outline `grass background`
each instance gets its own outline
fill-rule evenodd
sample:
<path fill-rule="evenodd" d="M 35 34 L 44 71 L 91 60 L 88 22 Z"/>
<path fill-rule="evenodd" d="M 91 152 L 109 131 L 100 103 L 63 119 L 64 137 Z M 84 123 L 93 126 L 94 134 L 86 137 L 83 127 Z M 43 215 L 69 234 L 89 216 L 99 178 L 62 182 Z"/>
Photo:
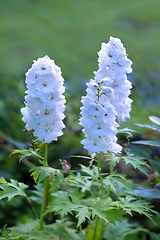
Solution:
<path fill-rule="evenodd" d="M 116 37 L 120 38 L 126 49 L 130 59 L 133 61 L 133 74 L 128 77 L 133 82 L 132 98 L 134 99 L 131 123 L 143 120 L 151 114 L 156 114 L 158 117 L 160 99 L 159 92 L 160 62 L 160 46 L 159 42 L 160 38 L 160 0 L 137 0 L 133 1 L 127 0 L 91 0 L 44 0 L 0 0 L 0 78 L 2 95 L 12 95 L 12 89 L 5 91 L 6 80 L 7 78 L 7 84 L 12 86 L 13 81 L 16 83 L 17 93 L 15 88 L 14 94 L 20 95 L 18 91 L 24 91 L 24 75 L 31 66 L 33 60 L 46 55 L 55 60 L 56 64 L 60 66 L 64 77 L 66 81 L 66 92 L 77 96 L 80 91 L 85 91 L 85 82 L 94 77 L 93 71 L 98 69 L 97 58 L 97 53 L 100 49 L 101 42 L 108 42 L 110 36 Z"/>

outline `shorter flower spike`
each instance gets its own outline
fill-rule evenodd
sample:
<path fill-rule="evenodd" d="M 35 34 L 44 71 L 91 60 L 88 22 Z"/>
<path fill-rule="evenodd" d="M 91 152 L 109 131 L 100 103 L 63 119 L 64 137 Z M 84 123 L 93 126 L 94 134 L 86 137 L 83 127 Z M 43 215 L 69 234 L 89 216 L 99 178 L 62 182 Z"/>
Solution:
<path fill-rule="evenodd" d="M 66 100 L 63 94 L 65 90 L 64 85 L 63 87 L 64 80 L 61 75 L 61 71 L 59 67 L 55 65 L 54 61 L 47 56 L 40 58 L 34 62 L 31 68 L 26 74 L 27 95 L 25 97 L 25 103 L 26 107 L 22 108 L 21 112 L 23 116 L 22 120 L 26 123 L 25 129 L 29 130 L 33 130 L 33 135 L 39 139 L 40 141 L 49 143 L 53 140 L 57 140 L 57 137 L 63 134 L 62 130 L 65 126 L 62 121 L 65 117 L 64 113 Z"/>

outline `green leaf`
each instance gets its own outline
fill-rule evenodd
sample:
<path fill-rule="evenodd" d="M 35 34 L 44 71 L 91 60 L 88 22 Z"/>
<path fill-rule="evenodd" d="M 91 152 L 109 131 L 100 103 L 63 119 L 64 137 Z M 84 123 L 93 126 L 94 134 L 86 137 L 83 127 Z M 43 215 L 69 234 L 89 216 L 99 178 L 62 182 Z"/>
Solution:
<path fill-rule="evenodd" d="M 79 227 L 79 225 L 87 219 L 90 219 L 90 215 L 89 208 L 86 206 L 82 204 L 81 204 L 79 200 L 77 202 L 77 198 L 74 197 L 66 192 L 60 191 L 57 193 L 53 194 L 54 198 L 53 200 L 46 211 L 46 213 L 53 212 L 57 213 L 55 214 L 59 214 L 63 217 L 68 213 L 73 214 L 73 212 L 77 213 L 75 217 L 78 218 L 78 222 L 77 227 Z M 70 196 L 71 198 L 71 199 L 69 198 Z"/>
<path fill-rule="evenodd" d="M 39 167 L 34 167 L 29 171 L 32 172 L 31 175 L 37 183 L 38 184 L 48 177 L 52 175 L 53 179 L 51 186 L 51 189 L 57 186 L 61 180 L 62 184 L 66 183 L 64 181 L 64 177 L 62 171 L 48 166 L 41 166 Z"/>
<path fill-rule="evenodd" d="M 60 214 L 63 218 L 64 216 L 67 212 L 70 213 L 71 213 L 72 207 L 74 207 L 70 205 L 72 205 L 72 203 L 67 192 L 63 191 L 59 191 L 51 195 L 55 198 L 51 201 L 51 202 L 49 206 L 47 208 L 46 213 L 53 212 L 57 213 L 55 214 Z"/>
<path fill-rule="evenodd" d="M 126 198 L 119 198 L 119 202 L 121 207 L 124 211 L 132 216 L 132 211 L 134 211 L 140 214 L 142 214 L 149 218 L 153 221 L 151 217 L 152 215 L 152 213 L 156 213 L 156 211 L 152 210 L 152 206 L 147 202 L 143 200 L 139 199 L 138 201 L 135 197 L 129 196 L 124 197 Z"/>
<path fill-rule="evenodd" d="M 78 231 L 78 234 L 74 228 L 73 230 L 71 226 L 74 224 L 70 222 L 65 219 L 66 220 L 58 220 L 54 223 L 46 226 L 45 225 L 46 229 L 51 229 L 53 233 L 54 233 L 60 237 L 57 239 L 72 240 L 82 240 L 81 236 L 80 235 Z"/>
<path fill-rule="evenodd" d="M 81 188 L 81 190 L 84 194 L 85 191 L 90 191 L 91 189 L 92 184 L 93 182 L 92 180 L 88 180 L 88 175 L 87 177 L 79 175 L 81 174 L 79 173 L 78 172 L 76 176 L 72 175 L 72 176 L 70 175 L 69 177 L 68 186 L 77 187 L 77 188 Z"/>
<path fill-rule="evenodd" d="M 116 189 L 118 185 L 118 183 L 122 184 L 124 188 L 132 192 L 134 191 L 131 189 L 131 185 L 129 181 L 126 179 L 125 175 L 121 174 L 118 174 L 114 172 L 115 173 L 111 174 L 104 178 L 103 183 L 104 181 L 104 183 L 107 187 L 110 186 L 112 190 L 116 193 Z"/>
<path fill-rule="evenodd" d="M 152 168 L 160 174 L 160 162 L 149 158 L 146 159 L 149 161 L 149 162 Z"/>
<path fill-rule="evenodd" d="M 119 128 L 118 133 L 124 133 L 128 135 L 130 137 L 132 137 L 132 133 L 135 133 L 137 131 L 127 128 L 122 128 L 124 129 L 120 129 Z"/>
<path fill-rule="evenodd" d="M 115 224 L 115 221 L 119 221 L 124 214 L 124 212 L 115 205 L 114 206 L 114 202 L 108 199 L 102 203 L 101 202 L 98 198 L 97 200 L 94 204 L 94 205 L 89 208 L 92 210 L 92 217 L 98 216 L 99 218 L 104 220 L 107 223 L 111 223 Z"/>
<path fill-rule="evenodd" d="M 134 144 L 138 144 L 147 145 L 151 146 L 160 147 L 160 141 L 155 141 L 151 140 L 153 141 L 149 140 L 140 140 L 138 141 L 134 141 L 130 143 Z"/>
<path fill-rule="evenodd" d="M 149 230 L 147 230 L 141 227 L 137 227 L 135 223 L 129 223 L 127 219 L 123 219 L 125 220 L 115 222 L 115 226 L 110 224 L 108 225 L 106 229 L 103 237 L 108 240 L 125 240 L 130 239 L 131 235 L 134 235 L 133 237 L 135 237 L 132 239 L 139 239 L 137 235 L 140 231 L 149 232 Z M 136 237 L 135 235 L 136 234 Z"/>
<path fill-rule="evenodd" d="M 81 158 L 92 160 L 93 159 L 94 160 L 96 160 L 92 158 L 92 155 L 94 158 L 95 154 L 92 154 L 91 157 L 85 156 L 75 155 L 74 155 L 70 157 Z"/>
<path fill-rule="evenodd" d="M 37 225 L 38 225 L 37 220 L 29 219 L 24 223 L 20 223 L 15 227 L 14 227 L 18 235 L 19 234 L 26 234 L 24 233 L 29 232 L 33 230 L 34 229 L 36 229 Z"/>
<path fill-rule="evenodd" d="M 133 190 L 136 195 L 143 198 L 158 199 L 160 199 L 160 190 L 156 188 L 151 189 L 147 188 L 139 188 L 141 189 L 137 189 Z M 127 191 L 127 193 L 132 194 L 130 191 Z"/>
<path fill-rule="evenodd" d="M 21 150 L 15 149 L 10 155 L 16 154 L 20 154 L 20 158 L 19 160 L 20 162 L 23 158 L 31 156 L 36 156 L 41 159 L 45 159 L 35 151 L 34 150 L 30 148 L 31 149 L 25 149 Z"/>
<path fill-rule="evenodd" d="M 159 125 L 160 125 L 160 118 L 159 118 L 155 116 L 149 116 L 149 119 L 153 122 Z"/>
<path fill-rule="evenodd" d="M 78 222 L 77 226 L 78 228 L 81 224 L 81 223 L 85 222 L 86 219 L 90 220 L 90 215 L 91 215 L 89 211 L 87 206 L 83 206 L 83 205 L 77 209 L 78 213 L 77 212 L 76 218 L 78 218 Z"/>
<path fill-rule="evenodd" d="M 110 172 L 112 173 L 114 169 L 114 168 L 118 162 L 119 162 L 123 159 L 117 156 L 114 156 L 110 154 L 108 154 L 104 156 L 108 158 L 105 159 L 105 161 L 109 161 L 110 168 Z"/>
<path fill-rule="evenodd" d="M 51 229 L 50 229 L 45 226 L 42 230 L 39 230 L 35 229 L 27 233 L 26 232 L 26 236 L 25 240 L 45 240 L 43 239 L 48 240 L 58 240 L 60 239 L 58 235 Z"/>
<path fill-rule="evenodd" d="M 143 124 L 134 124 L 141 127 L 151 128 L 149 129 L 160 131 L 160 127 L 158 126 L 151 125 Z"/>
<path fill-rule="evenodd" d="M 160 238 L 160 233 L 158 234 L 154 233 L 150 233 L 150 239 L 153 240 L 159 240 Z"/>
<path fill-rule="evenodd" d="M 73 157 L 78 158 L 82 158 L 90 160 L 89 162 L 89 166 L 93 166 L 92 165 L 95 160 L 97 163 L 97 160 L 95 159 L 96 153 L 94 153 L 90 155 L 92 156 L 90 157 L 86 156 L 82 156 L 76 155 L 70 156 Z"/>
<path fill-rule="evenodd" d="M 98 171 L 98 167 L 93 165 L 92 167 L 87 167 L 81 164 L 80 163 L 81 169 L 81 171 L 87 173 L 87 175 L 89 175 L 91 179 L 93 179 L 97 180 L 99 177 Z"/>
<path fill-rule="evenodd" d="M 136 168 L 138 169 L 145 174 L 148 175 L 142 166 L 147 166 L 149 168 L 151 167 L 144 161 L 140 158 L 138 157 L 134 157 L 134 155 L 132 154 L 128 155 L 126 155 L 121 158 L 125 161 L 126 164 L 131 164 L 136 170 Z"/>
<path fill-rule="evenodd" d="M 30 197 L 31 200 L 37 202 L 35 203 L 40 203 L 41 204 L 43 200 L 44 186 L 41 182 L 40 184 L 36 185 L 34 185 L 35 190 L 32 190 L 33 195 L 31 196 Z"/>
<path fill-rule="evenodd" d="M 4 178 L 0 178 L 0 189 L 1 187 L 2 191 L 0 191 L 0 199 L 6 198 L 7 196 L 8 200 L 6 201 L 9 201 L 14 197 L 19 195 L 24 196 L 26 195 L 24 191 L 28 186 L 20 182 L 16 182 L 18 181 L 12 179 L 9 181 L 11 181 L 10 183 L 6 181 L 5 180 Z"/>

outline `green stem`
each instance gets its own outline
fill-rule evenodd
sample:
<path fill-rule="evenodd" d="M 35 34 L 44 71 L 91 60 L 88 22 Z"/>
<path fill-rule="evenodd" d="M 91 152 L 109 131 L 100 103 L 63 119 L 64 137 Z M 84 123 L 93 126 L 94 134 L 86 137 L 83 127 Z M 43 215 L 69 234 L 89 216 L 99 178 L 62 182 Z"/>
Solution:
<path fill-rule="evenodd" d="M 48 143 L 45 143 L 45 147 L 44 158 L 44 165 L 47 166 L 48 166 L 47 158 L 48 156 Z"/>
<path fill-rule="evenodd" d="M 107 222 L 106 224 L 104 224 L 101 228 L 100 234 L 99 235 L 97 239 L 98 240 L 102 240 L 103 238 L 104 232 L 108 224 Z"/>
<path fill-rule="evenodd" d="M 98 218 L 95 219 L 95 224 L 93 236 L 93 240 L 97 239 L 96 238 L 96 233 L 98 221 Z"/>
<path fill-rule="evenodd" d="M 107 199 L 110 195 L 110 191 L 111 189 L 110 185 L 109 185 L 107 193 Z"/>
<path fill-rule="evenodd" d="M 41 207 L 40 222 L 40 228 L 43 228 L 43 217 L 45 208 L 47 204 L 48 195 L 49 189 L 49 181 L 48 177 L 47 177 L 44 182 L 44 188 L 43 201 Z M 48 166 L 47 158 L 48 154 L 48 145 L 49 144 L 45 143 L 45 147 L 44 160 L 44 165 L 47 166 Z"/>
<path fill-rule="evenodd" d="M 52 224 L 53 221 L 53 217 L 52 212 L 49 212 L 49 217 Z M 51 191 L 49 191 L 49 202 L 51 202 Z M 49 184 L 49 189 L 50 187 L 50 182 Z"/>
<path fill-rule="evenodd" d="M 81 236 L 83 240 L 85 240 L 85 238 L 83 232 L 81 224 L 79 227 Z"/>
<path fill-rule="evenodd" d="M 103 195 L 103 180 L 101 175 L 101 171 L 99 170 L 101 170 L 100 165 L 100 152 L 98 155 L 98 171 L 99 177 L 101 184 L 99 187 L 99 181 L 98 183 L 100 194 L 100 199 L 102 203 Z M 96 238 L 96 234 L 98 221 L 98 216 L 95 220 L 95 224 L 93 236 L 93 240 L 97 239 Z"/>
<path fill-rule="evenodd" d="M 28 200 L 29 204 L 34 216 L 37 220 L 38 222 L 39 220 L 39 219 L 36 214 L 32 204 L 30 200 L 26 194 L 25 195 L 26 199 Z"/>
<path fill-rule="evenodd" d="M 98 171 L 101 184 L 101 195 L 100 198 L 102 202 L 103 196 L 103 181 L 100 171 L 100 152 L 98 155 Z"/>

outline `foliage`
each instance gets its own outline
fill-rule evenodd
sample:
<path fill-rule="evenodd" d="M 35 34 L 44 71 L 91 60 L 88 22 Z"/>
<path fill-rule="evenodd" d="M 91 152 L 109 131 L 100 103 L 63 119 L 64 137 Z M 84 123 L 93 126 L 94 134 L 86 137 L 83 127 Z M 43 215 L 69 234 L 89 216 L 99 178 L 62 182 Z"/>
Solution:
<path fill-rule="evenodd" d="M 122 239 L 129 235 L 128 227 L 132 228 L 132 224 L 127 224 L 124 219 L 124 215 L 128 214 L 132 216 L 135 212 L 142 214 L 151 219 L 152 214 L 156 213 L 146 201 L 139 199 L 135 196 L 131 196 L 130 193 L 134 194 L 132 189 L 131 182 L 126 179 L 125 175 L 117 173 L 114 169 L 117 162 L 123 161 L 127 164 L 131 164 L 145 174 L 145 170 L 141 166 L 149 166 L 145 162 L 130 155 L 122 156 L 116 156 L 111 158 L 107 155 L 107 159 L 111 172 L 102 174 L 102 180 L 99 174 L 99 167 L 92 163 L 99 161 L 100 159 L 96 160 L 95 155 L 90 158 L 91 161 L 88 167 L 81 164 L 81 171 L 76 174 L 72 170 L 66 178 L 64 176 L 63 170 L 55 169 L 45 165 L 45 161 L 39 160 L 43 166 L 36 166 L 31 169 L 31 176 L 33 176 L 36 184 L 36 189 L 32 193 L 31 200 L 36 201 L 42 204 L 43 191 L 45 191 L 46 186 L 45 184 L 44 190 L 41 185 L 43 181 L 49 180 L 48 191 L 48 197 L 49 201 L 46 206 L 46 210 L 40 214 L 42 214 L 47 217 L 47 221 L 51 221 L 51 224 L 41 225 L 42 216 L 38 219 L 32 205 L 31 201 L 29 199 L 30 206 L 37 221 L 34 220 L 32 225 L 28 222 L 8 229 L 4 228 L 1 233 L 4 239 L 58 239 L 61 237 L 67 239 L 81 239 L 82 236 L 85 239 L 90 239 L 93 233 L 92 231 L 91 236 L 85 234 L 90 231 L 90 226 L 87 222 L 96 222 L 101 225 L 102 230 L 97 234 L 97 239 L 102 239 L 102 235 L 107 240 L 107 231 L 111 231 L 110 225 L 118 226 L 118 222 L 125 222 L 126 226 L 121 234 L 124 235 Z M 27 186 L 14 180 L 9 183 L 2 178 L 1 179 L 1 193 L 0 198 L 8 197 L 9 201 L 15 196 L 22 195 L 28 198 L 25 193 L 24 190 Z M 140 227 L 137 227 L 129 233 L 134 235 L 141 231 L 148 231 Z M 117 196 L 118 188 L 122 189 L 121 186 L 123 186 L 123 191 L 121 196 Z M 56 218 L 56 222 L 52 224 L 52 213 Z M 116 200 L 110 196 L 110 191 L 116 196 Z M 74 228 L 73 218 L 75 218 L 77 231 Z M 26 154 L 26 150 L 22 151 L 18 152 L 22 155 Z M 82 225 L 86 223 L 86 227 L 82 231 Z M 73 229 L 69 227 L 73 224 Z M 99 197 L 99 193 L 101 193 L 101 197 Z"/>
<path fill-rule="evenodd" d="M 157 177 L 157 179 L 153 189 L 147 188 L 140 188 L 135 190 L 135 192 L 138 196 L 142 196 L 146 198 L 152 198 L 159 199 L 160 197 L 159 189 L 160 179 L 160 165 L 159 161 L 157 161 L 147 156 L 149 158 L 146 158 L 152 167 L 157 173 L 156 179 Z M 141 140 L 137 141 L 133 141 L 132 144 L 141 145 L 143 146 L 144 145 L 152 146 L 158 148 L 156 147 L 160 147 L 160 141 L 146 140 Z M 135 124 L 141 127 L 145 127 L 151 129 L 155 131 L 159 131 L 160 130 L 159 126 L 152 125 L 140 124 Z M 149 118 L 150 120 L 158 125 L 160 125 L 160 118 L 154 116 L 150 116 Z"/>
<path fill-rule="evenodd" d="M 15 180 L 11 179 L 11 181 L 9 184 L 4 178 L 0 178 L 0 187 L 2 191 L 0 191 L 0 199 L 6 198 L 7 196 L 9 202 L 13 197 L 21 195 L 24 196 L 26 195 L 24 191 L 28 186 L 23 183 L 18 182 Z"/>

